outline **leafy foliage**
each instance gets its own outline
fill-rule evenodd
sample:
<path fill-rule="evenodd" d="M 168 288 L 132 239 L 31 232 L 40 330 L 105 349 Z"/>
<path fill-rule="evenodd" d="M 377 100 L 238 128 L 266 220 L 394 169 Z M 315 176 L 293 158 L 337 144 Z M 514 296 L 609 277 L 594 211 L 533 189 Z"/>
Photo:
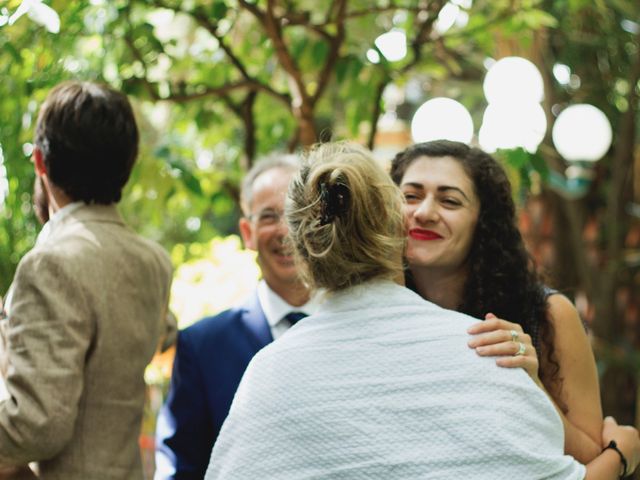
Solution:
<path fill-rule="evenodd" d="M 209 0 L 182 2 L 169 0 L 99 1 L 86 2 L 54 0 L 49 5 L 60 14 L 61 34 L 55 35 L 25 16 L 9 26 L 6 21 L 19 5 L 19 1 L 1 2 L 0 41 L 0 111 L 3 116 L 0 135 L 10 185 L 8 197 L 0 209 L 0 292 L 7 288 L 18 260 L 33 243 L 38 227 L 30 208 L 30 194 L 34 177 L 28 157 L 37 108 L 52 86 L 65 79 L 75 78 L 105 81 L 134 97 L 142 134 L 141 153 L 121 207 L 135 229 L 169 247 L 177 243 L 199 241 L 236 231 L 238 182 L 255 157 L 276 149 L 291 150 L 321 138 L 358 137 L 364 130 L 372 144 L 381 110 L 383 88 L 392 81 L 402 85 L 413 72 L 435 81 L 477 80 L 482 71 L 480 64 L 492 44 L 489 29 L 509 26 L 511 14 L 541 16 L 534 2 L 506 3 L 491 8 L 492 2 L 477 1 L 469 12 L 470 24 L 440 35 L 433 26 L 445 2 L 408 1 L 402 7 L 387 1 L 339 0 L 327 3 L 306 1 L 284 2 Z M 410 53 L 401 62 L 372 63 L 365 58 L 376 37 L 391 28 L 405 29 Z"/>
<path fill-rule="evenodd" d="M 545 108 L 549 122 L 568 103 L 590 102 L 604 111 L 617 132 L 614 148 L 596 169 L 596 178 L 584 199 L 570 201 L 550 191 L 548 185 L 563 177 L 567 165 L 555 152 L 549 137 L 535 156 L 521 150 L 499 152 L 523 201 L 531 191 L 545 191 L 564 235 L 556 235 L 554 249 L 568 253 L 552 265 L 561 280 L 589 300 L 585 314 L 608 345 L 603 351 L 618 351 L 619 331 L 626 332 L 632 349 L 639 346 L 637 322 L 620 323 L 640 300 L 629 293 L 623 312 L 615 301 L 621 290 L 634 292 L 639 268 L 626 260 L 626 249 L 640 248 L 638 219 L 629 214 L 639 202 L 630 181 L 638 135 L 637 115 L 640 67 L 640 17 L 633 3 L 621 0 L 599 2 L 552 0 L 427 0 L 332 0 L 324 3 L 313 0 L 93 0 L 89 2 L 54 0 L 47 2 L 60 16 L 60 35 L 55 35 L 25 16 L 10 26 L 7 20 L 20 4 L 19 0 L 0 1 L 0 141 L 9 184 L 9 194 L 0 209 L 0 292 L 7 288 L 18 260 L 32 246 L 38 227 L 30 208 L 33 173 L 28 157 L 37 108 L 50 88 L 61 80 L 75 78 L 105 81 L 127 92 L 134 101 L 142 133 L 141 153 L 120 208 L 136 230 L 172 248 L 176 245 L 200 244 L 236 232 L 238 182 L 256 157 L 276 149 L 291 151 L 328 138 L 355 138 L 374 147 L 381 113 L 387 110 L 406 121 L 426 98 L 448 95 L 464 103 L 479 126 L 485 105 L 481 86 L 486 58 L 522 54 L 537 63 L 545 80 Z M 374 39 L 392 29 L 403 29 L 407 38 L 407 56 L 393 63 L 385 58 Z M 454 4 L 468 19 L 444 29 L 439 14 Z M 568 83 L 558 83 L 551 74 L 556 63 L 567 65 L 573 75 Z M 178 262 L 195 262 L 210 251 L 186 248 Z M 401 87 L 404 97 L 394 103 L 384 96 L 390 86 Z M 597 231 L 592 251 L 582 245 L 591 230 Z M 381 58 L 376 64 L 368 59 L 370 49 Z"/>

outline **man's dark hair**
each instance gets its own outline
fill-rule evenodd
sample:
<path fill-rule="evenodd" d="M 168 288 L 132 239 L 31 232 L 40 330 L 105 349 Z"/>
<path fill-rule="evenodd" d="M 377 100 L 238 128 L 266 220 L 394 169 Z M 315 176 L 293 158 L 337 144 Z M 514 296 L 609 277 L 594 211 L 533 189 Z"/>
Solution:
<path fill-rule="evenodd" d="M 89 203 L 109 204 L 120 201 L 121 192 L 129 177 L 138 152 L 138 131 L 131 106 L 126 96 L 105 85 L 88 82 L 71 81 L 60 84 L 53 89 L 40 109 L 35 132 L 35 145 L 42 152 L 49 179 L 74 201 Z"/>

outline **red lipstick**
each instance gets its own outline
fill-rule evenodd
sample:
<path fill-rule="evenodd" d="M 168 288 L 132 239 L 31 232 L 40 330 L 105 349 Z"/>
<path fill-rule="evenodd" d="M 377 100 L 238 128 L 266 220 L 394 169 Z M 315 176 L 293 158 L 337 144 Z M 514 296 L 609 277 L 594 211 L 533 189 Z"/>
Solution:
<path fill-rule="evenodd" d="M 418 228 L 414 228 L 409 230 L 409 236 L 414 239 L 423 241 L 436 240 L 444 238 L 435 232 L 428 230 Z"/>

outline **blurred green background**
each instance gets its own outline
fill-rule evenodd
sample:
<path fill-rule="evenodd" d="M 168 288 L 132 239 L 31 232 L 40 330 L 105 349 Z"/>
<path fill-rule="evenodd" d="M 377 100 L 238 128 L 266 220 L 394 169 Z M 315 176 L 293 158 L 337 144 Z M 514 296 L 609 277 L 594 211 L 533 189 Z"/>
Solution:
<path fill-rule="evenodd" d="M 105 81 L 131 95 L 141 131 L 141 153 L 121 205 L 123 215 L 136 231 L 163 244 L 171 252 L 176 271 L 171 304 L 182 326 L 232 305 L 250 290 L 258 275 L 252 254 L 243 251 L 237 234 L 239 180 L 257 157 L 275 149 L 290 151 L 327 139 L 354 139 L 370 147 L 383 162 L 410 142 L 409 123 L 416 109 L 426 100 L 440 95 L 456 99 L 469 110 L 476 126 L 481 124 L 486 102 L 481 84 L 491 61 L 515 54 L 530 59 L 542 73 L 547 131 L 538 151 L 502 150 L 496 154 L 509 170 L 520 211 L 522 232 L 550 284 L 572 297 L 591 330 L 601 378 L 604 411 L 624 423 L 639 425 L 638 382 L 640 367 L 640 160 L 638 114 L 640 91 L 640 10 L 635 0 L 459 0 L 453 1 L 393 0 L 222 0 L 46 1 L 18 18 L 16 11 L 41 2 L 0 1 L 0 294 L 7 290 L 20 257 L 32 247 L 39 228 L 30 206 L 34 171 L 29 160 L 36 111 L 52 85 L 69 78 Z M 590 171 L 590 180 L 566 178 L 568 164 L 552 146 L 551 127 L 562 108 L 579 102 L 595 105 L 605 113 L 613 127 L 613 147 Z M 170 369 L 170 355 L 157 361 L 146 374 L 151 385 L 144 446 L 148 449 L 155 416 Z M 407 55 L 396 61 L 387 60 L 374 40 L 392 29 L 406 34 Z"/>

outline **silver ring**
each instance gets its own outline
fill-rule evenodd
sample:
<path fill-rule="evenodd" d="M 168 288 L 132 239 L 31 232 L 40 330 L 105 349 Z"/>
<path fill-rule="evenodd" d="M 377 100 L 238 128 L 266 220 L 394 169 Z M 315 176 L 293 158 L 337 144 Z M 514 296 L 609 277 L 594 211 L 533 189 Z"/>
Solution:
<path fill-rule="evenodd" d="M 526 345 L 523 343 L 518 341 L 519 347 L 518 351 L 513 355 L 516 356 L 520 356 L 524 354 L 526 350 Z"/>
<path fill-rule="evenodd" d="M 514 342 L 518 342 L 519 340 L 518 332 L 515 330 L 510 330 L 511 340 Z"/>

